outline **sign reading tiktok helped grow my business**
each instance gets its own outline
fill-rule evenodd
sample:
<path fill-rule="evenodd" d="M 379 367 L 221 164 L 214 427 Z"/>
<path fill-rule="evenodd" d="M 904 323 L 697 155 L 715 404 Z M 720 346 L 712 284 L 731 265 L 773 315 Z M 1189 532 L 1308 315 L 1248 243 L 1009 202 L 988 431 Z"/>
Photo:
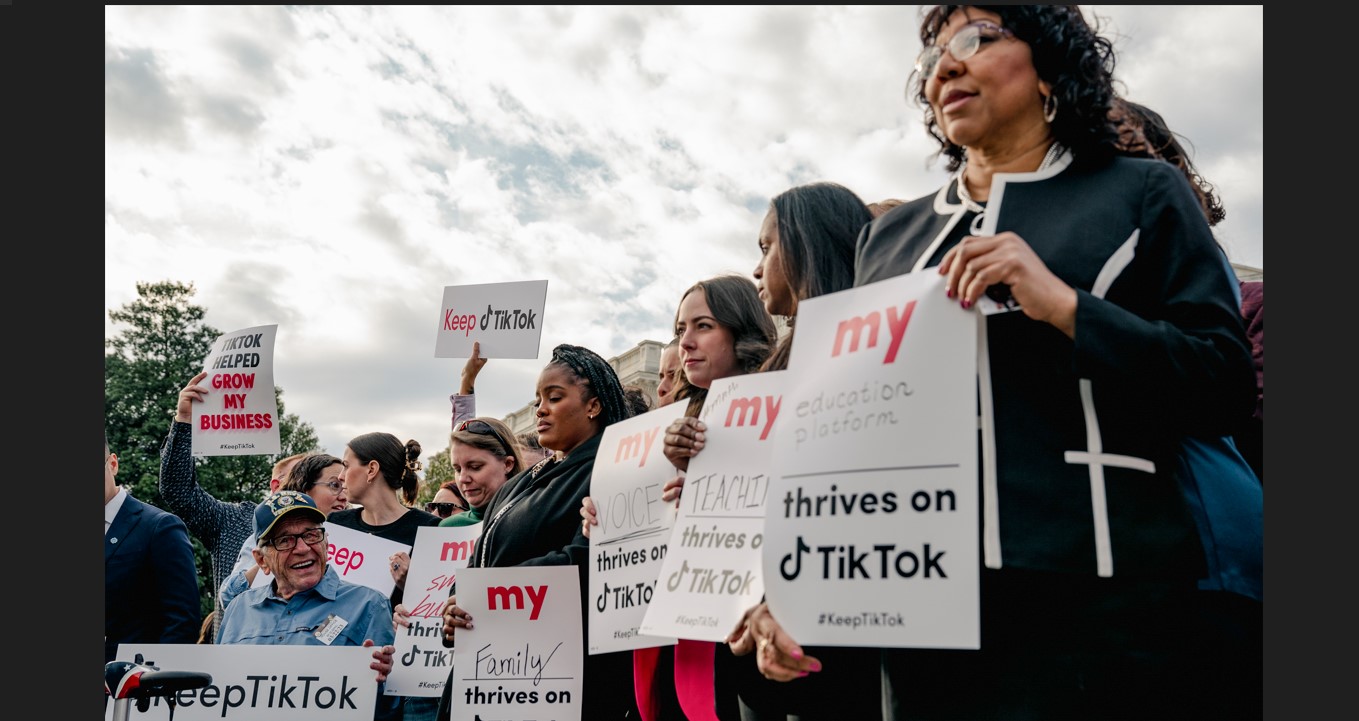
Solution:
<path fill-rule="evenodd" d="M 777 426 L 763 548 L 765 591 L 770 610 L 792 637 L 802 644 L 971 649 L 980 648 L 976 357 L 979 316 L 944 296 L 942 276 L 933 270 L 905 275 L 801 302 Z"/>
<path fill-rule="evenodd" d="M 683 415 L 683 404 L 671 404 L 607 426 L 601 439 L 590 482 L 590 495 L 595 505 L 598 523 L 591 531 L 588 576 L 589 625 L 588 652 L 593 654 L 675 644 L 676 638 L 640 634 L 639 627 L 652 597 L 675 520 L 675 506 L 661 500 L 664 484 L 679 474 L 663 453 L 663 439 L 667 426 Z"/>
<path fill-rule="evenodd" d="M 371 667 L 374 649 L 357 646 L 289 645 L 119 644 L 117 659 L 133 661 L 139 652 L 147 663 L 164 672 L 200 672 L 212 676 L 208 686 L 176 692 L 173 710 L 163 698 L 154 699 L 145 713 L 132 709 L 130 718 L 151 721 L 295 721 L 299 719 L 332 719 L 336 721 L 372 721 L 378 685 L 375 672 Z M 114 721 L 114 704 L 110 700 L 105 706 L 105 721 Z"/>
<path fill-rule="evenodd" d="M 774 444 L 772 429 L 780 416 L 785 370 L 723 378 L 713 382 L 699 418 L 706 424 L 704 449 L 690 460 L 675 525 L 653 597 L 640 628 L 643 633 L 717 642 L 723 641 L 748 608 L 761 602 L 764 590 L 761 554 L 766 503 L 770 485 L 770 457 Z"/>
<path fill-rule="evenodd" d="M 409 612 L 409 626 L 396 626 L 394 666 L 388 677 L 384 692 L 389 695 L 436 697 L 441 695 L 452 663 L 453 651 L 442 646 L 442 610 L 459 572 L 468 565 L 481 531 L 482 523 L 459 527 L 422 527 L 418 529 L 404 591 L 404 604 Z"/>
<path fill-rule="evenodd" d="M 538 358 L 548 280 L 536 280 L 485 284 L 446 286 L 440 311 L 435 353 L 436 358 L 467 358 L 471 356 L 474 342 L 480 342 L 481 356 L 487 358 Z"/>
<path fill-rule="evenodd" d="M 583 669 L 582 622 L 578 569 L 574 566 L 525 566 L 498 568 L 464 568 L 459 574 L 456 597 L 459 608 L 471 615 L 472 629 L 459 629 L 455 637 L 453 684 L 450 695 L 454 719 L 495 719 L 499 721 L 581 721 Z"/>
<path fill-rule="evenodd" d="M 273 376 L 273 356 L 277 324 L 249 328 L 224 334 L 215 341 L 202 370 L 208 374 L 202 385 L 210 389 L 204 400 L 192 404 L 192 454 L 199 456 L 222 456 L 276 454 L 280 452 L 280 434 Z"/>

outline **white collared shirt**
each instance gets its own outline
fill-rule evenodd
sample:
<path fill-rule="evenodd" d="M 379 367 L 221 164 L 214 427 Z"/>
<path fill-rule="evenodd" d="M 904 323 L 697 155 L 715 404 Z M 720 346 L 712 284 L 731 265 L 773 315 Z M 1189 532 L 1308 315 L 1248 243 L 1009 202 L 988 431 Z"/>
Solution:
<path fill-rule="evenodd" d="M 106 502 L 105 507 L 105 526 L 104 528 L 106 537 L 113 521 L 128 495 L 125 487 L 120 486 L 117 492 L 113 498 Z"/>

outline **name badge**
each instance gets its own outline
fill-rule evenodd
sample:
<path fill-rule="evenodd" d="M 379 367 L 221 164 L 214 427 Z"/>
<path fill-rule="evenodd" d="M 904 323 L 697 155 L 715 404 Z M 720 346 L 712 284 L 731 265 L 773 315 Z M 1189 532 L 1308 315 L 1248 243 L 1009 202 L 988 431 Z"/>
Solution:
<path fill-rule="evenodd" d="M 348 625 L 348 621 L 330 613 L 322 623 L 317 626 L 313 632 L 316 638 L 326 645 L 331 645 L 341 632 Z"/>

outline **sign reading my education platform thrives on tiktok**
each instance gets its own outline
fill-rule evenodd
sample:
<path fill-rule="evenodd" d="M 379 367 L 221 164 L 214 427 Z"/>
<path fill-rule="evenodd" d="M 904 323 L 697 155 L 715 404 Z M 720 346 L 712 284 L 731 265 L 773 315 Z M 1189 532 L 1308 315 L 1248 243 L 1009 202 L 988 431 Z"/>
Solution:
<path fill-rule="evenodd" d="M 209 390 L 203 402 L 192 403 L 192 449 L 195 456 L 225 456 L 275 454 L 280 453 L 280 433 L 273 375 L 273 358 L 277 324 L 252 327 L 224 334 L 215 341 L 202 369 L 209 375 L 201 384 Z"/>
<path fill-rule="evenodd" d="M 763 555 L 766 598 L 773 615 L 799 644 L 973 649 L 980 648 L 977 429 L 977 379 L 978 313 L 966 311 L 944 295 L 942 276 L 929 269 L 801 302 L 772 456 L 773 476 L 766 509 Z"/>
<path fill-rule="evenodd" d="M 480 343 L 481 356 L 485 358 L 538 358 L 548 280 L 536 280 L 485 284 L 446 286 L 439 314 L 435 358 L 469 358 L 475 341 Z"/>
<path fill-rule="evenodd" d="M 583 677 L 582 618 L 578 569 L 574 566 L 525 566 L 497 568 L 464 568 L 458 575 L 456 599 L 459 607 L 472 617 L 472 630 L 458 629 L 455 638 L 453 683 L 450 695 L 454 719 L 470 721 L 477 718 L 500 721 L 581 721 Z M 619 681 L 630 685 L 630 678 Z"/>
<path fill-rule="evenodd" d="M 378 687 L 375 671 L 371 668 L 373 649 L 359 646 L 144 644 L 119 644 L 117 659 L 133 661 L 139 652 L 146 663 L 164 671 L 208 673 L 211 677 L 209 686 L 177 692 L 173 714 L 164 697 L 153 700 L 145 713 L 132 709 L 129 717 L 138 721 L 287 721 L 322 719 L 337 721 L 372 721 Z M 113 721 L 114 702 L 105 703 L 105 721 Z"/>

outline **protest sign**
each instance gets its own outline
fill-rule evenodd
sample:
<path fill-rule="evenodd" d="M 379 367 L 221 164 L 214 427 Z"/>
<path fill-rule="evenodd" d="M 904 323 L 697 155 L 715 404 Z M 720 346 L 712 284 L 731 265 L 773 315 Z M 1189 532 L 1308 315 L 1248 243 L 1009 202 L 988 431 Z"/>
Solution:
<path fill-rule="evenodd" d="M 677 517 L 655 591 L 639 630 L 644 633 L 721 643 L 748 608 L 761 602 L 764 592 L 761 552 L 766 502 L 771 478 L 772 431 L 782 409 L 782 387 L 786 370 L 722 378 L 713 382 L 699 417 L 706 425 L 704 449 L 690 460 Z"/>
<path fill-rule="evenodd" d="M 639 627 L 653 593 L 674 522 L 675 507 L 661 500 L 664 484 L 679 474 L 662 452 L 664 430 L 683 414 L 683 404 L 672 404 L 609 425 L 602 435 L 591 478 L 590 495 L 596 507 L 598 523 L 591 531 L 588 577 L 590 609 L 588 652 L 592 654 L 674 644 L 675 638 L 639 634 Z"/>
<path fill-rule="evenodd" d="M 133 661 L 139 652 L 146 663 L 162 671 L 201 672 L 211 674 L 212 682 L 206 687 L 177 692 L 172 716 L 175 721 L 295 721 L 299 719 L 325 719 L 337 721 L 372 721 L 377 693 L 376 672 L 370 668 L 374 649 L 355 646 L 285 645 L 143 644 L 135 643 L 119 645 L 117 659 Z M 151 721 L 169 721 L 171 713 L 168 703 L 160 698 L 153 700 L 145 713 L 132 710 L 131 717 Z M 112 700 L 105 705 L 105 721 L 114 721 Z"/>
<path fill-rule="evenodd" d="M 779 418 L 774 430 L 773 476 L 766 515 L 763 561 L 766 596 L 771 611 L 793 638 L 808 645 L 979 649 L 979 520 L 976 358 L 979 314 L 965 310 L 944 295 L 941 275 L 930 269 L 802 301 Z"/>
<path fill-rule="evenodd" d="M 459 571 L 465 568 L 470 560 L 483 525 L 479 523 L 458 527 L 420 527 L 411 554 L 411 563 L 407 574 L 403 604 L 409 612 L 409 626 L 396 628 L 394 666 L 383 691 L 389 695 L 436 697 L 441 695 L 452 663 L 453 651 L 442 645 L 442 610 Z"/>
<path fill-rule="evenodd" d="M 582 620 L 578 569 L 573 566 L 525 566 L 500 568 L 466 568 L 459 572 L 457 602 L 474 620 L 473 629 L 458 630 L 455 640 L 453 687 L 450 695 L 454 719 L 495 719 L 499 721 L 580 721 L 583 677 Z"/>
<path fill-rule="evenodd" d="M 471 356 L 473 343 L 479 341 L 481 356 L 487 358 L 538 358 L 548 280 L 536 280 L 499 283 L 446 286 L 440 310 L 435 353 L 436 358 L 467 358 Z"/>
<path fill-rule="evenodd" d="M 192 403 L 192 453 L 197 456 L 223 456 L 276 454 L 280 452 L 280 430 L 273 375 L 273 357 L 277 325 L 263 325 L 223 334 L 214 343 L 202 370 L 209 375 L 201 384 L 210 390 L 203 401 Z"/>

